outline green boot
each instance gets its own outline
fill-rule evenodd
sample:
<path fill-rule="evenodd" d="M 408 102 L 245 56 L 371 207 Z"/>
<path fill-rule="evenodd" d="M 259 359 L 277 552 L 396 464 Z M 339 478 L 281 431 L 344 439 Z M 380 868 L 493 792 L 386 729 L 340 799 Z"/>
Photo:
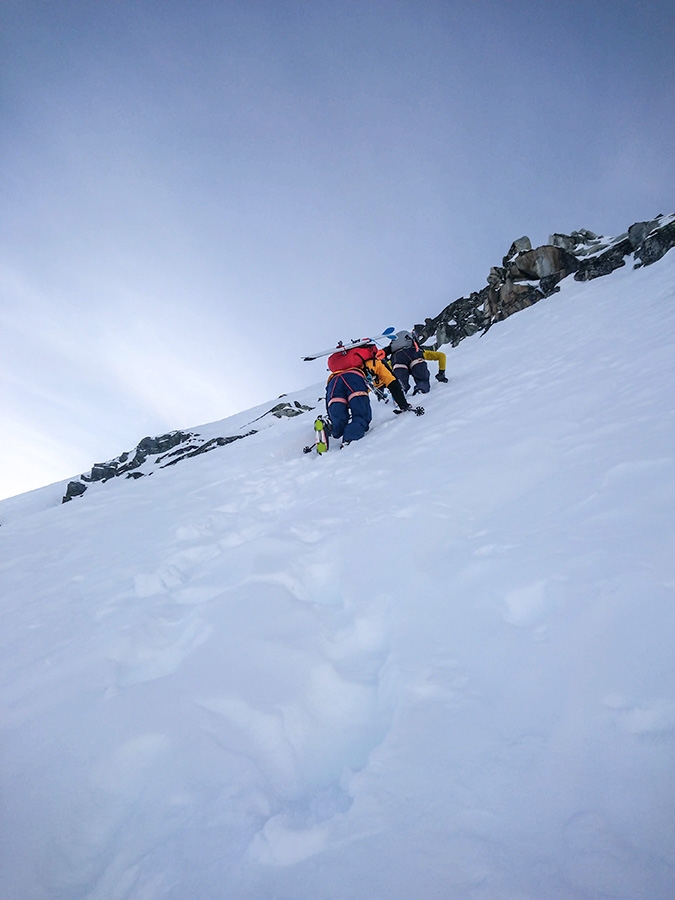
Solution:
<path fill-rule="evenodd" d="M 319 454 L 325 453 L 329 448 L 329 441 L 330 425 L 321 415 L 315 420 L 314 427 L 316 434 L 316 449 Z"/>

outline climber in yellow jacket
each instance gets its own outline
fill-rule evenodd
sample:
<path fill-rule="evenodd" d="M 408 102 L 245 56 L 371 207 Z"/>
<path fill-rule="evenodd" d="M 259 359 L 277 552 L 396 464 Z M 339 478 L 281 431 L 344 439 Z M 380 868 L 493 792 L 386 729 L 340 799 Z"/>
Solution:
<path fill-rule="evenodd" d="M 398 380 L 387 363 L 385 351 L 378 348 L 375 352 L 375 357 L 366 361 L 365 366 L 366 370 L 371 373 L 374 386 L 378 388 L 384 387 L 389 388 L 400 408 L 405 408 L 403 404 L 408 405 L 404 398 L 403 394 L 396 389 L 399 385 Z M 392 392 L 392 385 L 395 381 L 394 388 Z"/>

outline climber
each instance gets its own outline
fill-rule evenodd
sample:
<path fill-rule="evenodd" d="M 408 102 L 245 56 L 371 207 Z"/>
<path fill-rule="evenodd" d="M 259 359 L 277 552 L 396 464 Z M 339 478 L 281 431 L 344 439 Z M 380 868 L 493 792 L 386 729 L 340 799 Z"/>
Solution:
<path fill-rule="evenodd" d="M 388 349 L 388 353 L 391 357 L 393 371 L 402 386 L 404 393 L 408 392 L 410 385 L 410 374 L 413 378 L 415 383 L 413 394 L 421 393 L 428 393 L 430 389 L 430 375 L 428 367 L 425 361 L 424 353 L 412 333 L 408 331 L 399 331 L 395 335 Z"/>
<path fill-rule="evenodd" d="M 378 350 L 375 344 L 368 344 L 363 346 L 337 352 L 328 357 L 328 366 L 331 371 L 326 388 L 326 405 L 331 425 L 331 436 L 343 439 L 343 445 L 362 438 L 369 428 L 372 416 L 366 372 L 370 373 L 376 386 L 384 386 L 388 388 L 398 406 L 397 412 L 414 411 L 418 416 L 424 412 L 423 407 L 413 408 L 407 401 L 398 380 L 377 355 Z"/>

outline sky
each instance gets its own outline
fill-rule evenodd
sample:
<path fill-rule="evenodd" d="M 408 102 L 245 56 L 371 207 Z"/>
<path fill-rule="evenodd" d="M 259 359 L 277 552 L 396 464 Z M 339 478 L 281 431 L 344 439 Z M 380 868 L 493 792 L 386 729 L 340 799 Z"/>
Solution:
<path fill-rule="evenodd" d="M 164 469 L 150 457 L 138 471 L 147 477 L 92 483 L 81 497 L 62 505 L 66 481 L 0 502 L 0 897 L 24 900 L 603 900 L 672 900 L 675 866 L 675 689 L 673 643 L 675 624 L 675 254 L 674 248 L 653 265 L 635 270 L 629 265 L 590 283 L 564 279 L 560 292 L 460 343 L 448 363 L 449 384 L 432 383 L 422 416 L 392 414 L 393 403 L 374 403 L 372 427 L 363 439 L 321 455 L 300 451 L 313 438 L 313 411 L 288 419 L 262 415 L 276 400 L 200 429 L 201 437 L 249 435 Z M 316 409 L 323 384 L 318 380 L 288 398 Z"/>
<path fill-rule="evenodd" d="M 136 445 L 141 438 L 217 419 L 313 381 L 300 357 L 341 340 L 412 325 L 485 284 L 488 273 L 518 236 L 543 244 L 551 233 L 586 228 L 608 236 L 674 208 L 675 10 L 662 2 L 390 2 L 230 2 L 6 0 L 0 9 L 2 68 L 0 269 L 3 436 L 0 463 L 0 497 L 75 475 Z"/>

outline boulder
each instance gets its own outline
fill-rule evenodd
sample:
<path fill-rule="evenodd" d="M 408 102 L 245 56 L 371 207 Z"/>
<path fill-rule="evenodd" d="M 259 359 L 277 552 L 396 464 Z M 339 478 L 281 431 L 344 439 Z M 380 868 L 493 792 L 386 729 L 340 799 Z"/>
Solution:
<path fill-rule="evenodd" d="M 627 236 L 633 249 L 637 249 L 644 241 L 647 236 L 658 226 L 658 219 L 649 221 L 634 223 L 628 230 Z"/>
<path fill-rule="evenodd" d="M 87 475 L 82 475 L 83 480 L 90 482 L 105 481 L 116 476 L 118 467 L 116 461 L 111 461 L 113 462 L 105 463 L 95 464 Z"/>
<path fill-rule="evenodd" d="M 578 243 L 589 243 L 602 240 L 599 236 L 593 232 L 587 229 L 581 229 L 581 230 L 572 232 L 572 237 L 576 239 Z"/>
<path fill-rule="evenodd" d="M 577 271 L 579 263 L 575 256 L 564 248 L 552 245 L 544 245 L 533 250 L 520 254 L 512 261 L 509 271 L 510 276 L 515 279 L 525 279 L 532 280 L 546 278 L 556 274 L 561 279 Z"/>
<path fill-rule="evenodd" d="M 513 242 L 506 255 L 503 259 L 503 266 L 507 266 L 509 261 L 513 259 L 513 257 L 520 253 L 528 251 L 532 249 L 530 238 L 527 236 L 523 236 Z"/>
<path fill-rule="evenodd" d="M 68 502 L 74 498 L 83 494 L 87 490 L 87 486 L 80 481 L 70 481 L 67 486 L 66 493 L 62 499 L 62 503 Z"/>
<path fill-rule="evenodd" d="M 559 247 L 563 249 L 577 257 L 599 252 L 607 247 L 608 243 L 603 243 L 601 238 L 591 231 L 586 229 L 583 229 L 573 232 L 569 235 L 558 233 L 550 235 L 548 243 L 550 245 Z"/>
<path fill-rule="evenodd" d="M 577 243 L 577 241 L 572 236 L 555 233 L 549 236 L 548 244 L 552 246 L 561 248 L 569 252 L 573 251 Z"/>
<path fill-rule="evenodd" d="M 165 452 L 182 443 L 194 437 L 194 434 L 180 431 L 175 431 L 155 437 L 146 437 L 142 439 L 136 447 L 137 455 L 147 456 Z"/>

